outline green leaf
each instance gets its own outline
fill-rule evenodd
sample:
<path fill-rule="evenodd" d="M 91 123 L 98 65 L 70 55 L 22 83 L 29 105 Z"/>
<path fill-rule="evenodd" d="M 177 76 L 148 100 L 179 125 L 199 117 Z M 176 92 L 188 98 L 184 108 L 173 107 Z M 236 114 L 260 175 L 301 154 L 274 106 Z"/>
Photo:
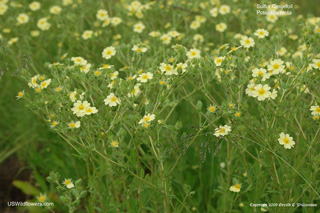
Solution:
<path fill-rule="evenodd" d="M 16 180 L 14 182 L 13 180 L 13 185 L 21 190 L 24 194 L 29 195 L 36 195 L 40 194 L 40 191 L 29 183 L 24 181 Z"/>

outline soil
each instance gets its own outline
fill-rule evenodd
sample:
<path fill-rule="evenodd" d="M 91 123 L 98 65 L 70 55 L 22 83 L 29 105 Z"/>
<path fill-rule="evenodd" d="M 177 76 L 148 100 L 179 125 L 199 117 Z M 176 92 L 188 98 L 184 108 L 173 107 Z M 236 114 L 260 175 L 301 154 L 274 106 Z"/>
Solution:
<path fill-rule="evenodd" d="M 15 155 L 12 155 L 0 164 L 0 212 L 2 213 L 6 213 L 17 212 L 16 208 L 14 207 L 8 207 L 7 202 L 12 201 L 22 201 L 22 202 L 26 201 L 29 197 L 26 195 L 19 189 L 13 186 L 12 183 L 15 180 L 29 181 L 31 176 L 31 170 L 23 169 L 22 170 L 23 166 L 19 161 Z"/>

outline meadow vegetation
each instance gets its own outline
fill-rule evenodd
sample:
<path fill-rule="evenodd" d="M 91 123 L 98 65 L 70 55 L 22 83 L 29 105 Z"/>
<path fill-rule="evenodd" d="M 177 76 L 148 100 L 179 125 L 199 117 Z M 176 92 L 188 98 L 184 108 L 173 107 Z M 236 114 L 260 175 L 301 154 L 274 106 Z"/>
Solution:
<path fill-rule="evenodd" d="M 267 0 L 255 1 L 243 0 L 181 0 L 137 1 L 125 0 L 91 1 L 87 0 L 31 1 L 0 0 L 0 37 L 1 41 L 0 82 L 0 111 L 1 173 L 8 177 L 1 187 L 5 193 L 0 200 L 3 211 L 52 212 L 285 212 L 316 212 L 319 208 L 320 132 L 320 4 L 317 0 L 277 2 L 281 7 L 264 9 L 270 15 L 257 15 L 257 4 L 271 5 L 275 3 Z M 53 207 L 7 207 L 7 201 L 17 200 L 42 203 L 53 202 Z M 16 188 L 25 196 L 15 197 Z M 300 206 L 296 203 L 314 204 L 319 206 Z M 292 15 L 282 15 L 281 11 L 291 11 Z M 294 8 L 285 8 L 284 4 L 292 4 Z M 6 172 L 12 165 L 12 175 Z M 13 167 L 12 161 L 21 162 Z"/>

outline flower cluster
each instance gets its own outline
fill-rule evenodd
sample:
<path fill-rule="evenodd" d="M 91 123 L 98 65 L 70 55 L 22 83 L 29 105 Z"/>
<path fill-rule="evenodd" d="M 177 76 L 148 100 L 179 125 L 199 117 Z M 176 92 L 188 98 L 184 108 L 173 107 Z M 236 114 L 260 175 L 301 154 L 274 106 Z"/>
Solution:
<path fill-rule="evenodd" d="M 85 115 L 89 115 L 97 113 L 99 111 L 95 108 L 97 107 L 91 107 L 89 102 L 85 101 L 84 101 L 79 100 L 75 102 L 72 109 L 71 109 L 73 113 L 74 114 L 78 117 L 83 117 Z"/>
<path fill-rule="evenodd" d="M 254 77 L 250 82 L 248 85 L 246 90 L 246 94 L 252 97 L 257 98 L 258 101 L 263 101 L 267 99 L 275 99 L 277 96 L 278 91 L 276 89 L 272 89 L 272 91 L 270 85 L 264 83 L 265 81 L 271 79 L 274 75 L 275 79 L 279 74 L 284 74 L 286 68 L 283 61 L 280 59 L 277 59 L 270 61 L 270 63 L 264 63 L 262 67 L 252 69 L 252 77 Z M 276 83 L 274 87 L 280 89 L 277 85 Z M 260 84 L 256 83 L 256 82 L 260 81 L 261 83 Z M 277 78 L 275 81 L 277 82 Z"/>
<path fill-rule="evenodd" d="M 51 82 L 51 79 L 46 79 L 46 81 L 44 76 L 37 75 L 33 77 L 32 77 L 29 83 L 28 82 L 28 86 L 34 89 L 35 89 L 35 91 L 40 93 L 41 91 L 49 86 Z M 21 98 L 23 95 L 24 94 L 20 94 Z"/>
<path fill-rule="evenodd" d="M 151 114 L 149 113 L 145 115 L 138 123 L 146 128 L 149 127 L 150 123 L 155 119 L 155 114 Z"/>

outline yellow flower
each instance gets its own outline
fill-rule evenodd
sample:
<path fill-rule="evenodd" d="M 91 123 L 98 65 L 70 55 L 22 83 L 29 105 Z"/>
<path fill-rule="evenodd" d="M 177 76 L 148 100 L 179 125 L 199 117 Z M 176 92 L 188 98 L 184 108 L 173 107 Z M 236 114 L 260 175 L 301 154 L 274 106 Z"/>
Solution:
<path fill-rule="evenodd" d="M 228 135 L 231 130 L 231 127 L 227 125 L 223 125 L 225 126 L 219 126 L 219 127 L 215 129 L 215 133 L 214 134 L 216 137 Z"/>
<path fill-rule="evenodd" d="M 79 128 L 80 126 L 80 121 L 75 121 L 77 122 L 71 121 L 72 122 L 68 123 L 68 127 L 71 129 L 75 128 Z"/>
<path fill-rule="evenodd" d="M 27 14 L 23 13 L 21 14 L 19 14 L 18 18 L 17 16 L 17 20 L 18 24 L 26 24 L 29 20 L 29 16 Z"/>
<path fill-rule="evenodd" d="M 111 143 L 111 147 L 112 146 L 117 148 L 118 146 L 118 142 L 113 140 Z"/>
<path fill-rule="evenodd" d="M 211 105 L 206 109 L 210 112 L 215 112 L 216 111 L 216 107 L 213 105 Z"/>
<path fill-rule="evenodd" d="M 292 137 L 289 136 L 289 134 L 286 134 L 282 132 L 280 135 L 280 138 L 278 140 L 281 145 L 284 145 L 284 148 L 287 149 L 291 149 L 295 144 L 295 142 L 294 142 Z"/>
<path fill-rule="evenodd" d="M 52 26 L 51 25 L 48 21 L 47 23 L 47 18 L 42 18 L 40 19 L 39 19 L 37 23 L 37 27 L 44 31 L 46 30 L 50 30 L 48 29 Z"/>
<path fill-rule="evenodd" d="M 104 64 L 103 67 L 105 69 L 109 69 L 113 66 L 106 64 Z"/>
<path fill-rule="evenodd" d="M 193 48 L 194 49 L 190 49 L 187 53 L 187 55 L 188 59 L 199 58 L 201 57 L 201 53 L 200 50 Z"/>
<path fill-rule="evenodd" d="M 92 30 L 85 30 L 82 35 L 81 37 L 85 40 L 88 40 L 86 39 L 92 38 L 93 32 Z"/>
<path fill-rule="evenodd" d="M 20 91 L 20 93 L 19 91 L 16 97 L 18 98 L 16 99 L 18 99 L 22 98 L 24 95 L 24 91 Z"/>
<path fill-rule="evenodd" d="M 147 48 L 145 47 L 141 47 L 137 45 L 133 45 L 135 46 L 131 49 L 134 51 L 139 53 L 144 52 L 148 51 L 147 50 Z"/>
<path fill-rule="evenodd" d="M 259 38 L 263 38 L 268 36 L 269 34 L 269 32 L 267 30 L 263 29 L 257 29 L 254 34 L 256 36 Z"/>
<path fill-rule="evenodd" d="M 253 93 L 253 97 L 257 97 L 258 101 L 262 101 L 270 97 L 271 93 L 269 90 L 271 89 L 268 84 L 263 85 L 261 84 L 257 84 L 259 85 L 255 85 L 255 91 Z"/>
<path fill-rule="evenodd" d="M 170 44 L 172 38 L 171 37 L 171 36 L 165 34 L 160 37 L 160 38 L 164 44 Z"/>
<path fill-rule="evenodd" d="M 47 79 L 46 81 L 41 82 L 40 87 L 41 85 L 41 89 L 47 88 L 47 86 L 51 83 L 51 79 Z"/>
<path fill-rule="evenodd" d="M 40 194 L 37 198 L 39 202 L 44 202 L 46 199 L 46 194 Z"/>
<path fill-rule="evenodd" d="M 56 92 L 59 92 L 63 89 L 61 88 L 63 87 L 59 86 L 56 88 L 55 89 Z"/>
<path fill-rule="evenodd" d="M 96 15 L 97 19 L 103 21 L 109 18 L 108 12 L 106 10 L 102 9 L 98 10 L 98 11 Z"/>
<path fill-rule="evenodd" d="M 141 32 L 145 29 L 145 25 L 141 23 L 138 23 L 134 25 L 134 27 L 133 31 L 139 33 L 143 33 Z"/>
<path fill-rule="evenodd" d="M 30 10 L 35 11 L 40 9 L 41 5 L 39 2 L 33 2 L 29 4 L 29 6 Z"/>
<path fill-rule="evenodd" d="M 192 21 L 190 25 L 190 29 L 196 30 L 197 29 L 201 26 L 201 22 L 200 22 L 196 20 Z"/>
<path fill-rule="evenodd" d="M 56 127 L 59 123 L 58 121 L 53 121 L 50 127 L 52 128 Z"/>
<path fill-rule="evenodd" d="M 104 99 L 105 105 L 110 105 L 108 106 L 112 107 L 116 106 L 120 104 L 120 99 L 115 96 L 114 93 L 110 93 L 107 97 L 108 98 Z"/>
<path fill-rule="evenodd" d="M 116 51 L 114 47 L 110 46 L 111 47 L 107 47 L 103 50 L 102 55 L 102 57 L 106 59 L 109 59 L 116 54 Z"/>
<path fill-rule="evenodd" d="M 20 39 L 17 37 L 13 38 L 11 38 L 8 42 L 9 47 L 10 46 L 18 41 Z"/>
<path fill-rule="evenodd" d="M 242 37 L 240 42 L 243 47 L 248 48 L 253 47 L 255 44 L 255 42 L 253 38 L 245 36 Z"/>
<path fill-rule="evenodd" d="M 236 184 L 232 186 L 228 189 L 233 192 L 238 192 L 236 193 L 240 192 L 241 186 L 240 184 Z"/>
<path fill-rule="evenodd" d="M 227 25 L 224 23 L 220 23 L 216 25 L 216 30 L 219 32 L 223 32 L 227 29 Z"/>
<path fill-rule="evenodd" d="M 82 117 L 85 115 L 88 115 L 93 114 L 98 112 L 98 110 L 94 107 L 90 107 L 90 103 L 86 102 L 88 101 L 81 102 L 83 101 L 78 100 L 74 105 L 72 109 L 70 109 L 74 112 L 72 113 L 77 115 L 75 116 Z"/>
<path fill-rule="evenodd" d="M 216 58 L 215 58 L 214 62 L 217 67 L 220 66 L 221 66 L 222 63 L 225 58 L 226 57 L 218 57 Z"/>
<path fill-rule="evenodd" d="M 138 123 L 147 128 L 149 126 L 150 122 L 154 120 L 155 118 L 155 114 L 151 114 L 149 113 L 145 115 Z"/>
<path fill-rule="evenodd" d="M 164 73 L 166 74 L 164 75 L 170 75 L 174 74 L 176 75 L 179 73 L 175 70 L 174 70 L 173 66 L 169 64 L 163 63 L 161 63 L 160 66 L 160 70 Z"/>
<path fill-rule="evenodd" d="M 140 75 L 139 76 L 137 79 L 139 81 L 143 83 L 146 83 L 148 80 L 153 79 L 153 74 L 149 72 L 145 73 L 144 73 Z"/>
<path fill-rule="evenodd" d="M 230 13 L 230 6 L 226 5 L 221 5 L 219 11 L 221 15 L 224 15 Z"/>
<path fill-rule="evenodd" d="M 65 186 L 69 189 L 74 187 L 74 184 L 72 183 L 72 179 L 65 179 L 63 183 L 65 185 L 67 185 Z"/>
<path fill-rule="evenodd" d="M 57 15 L 59 15 L 62 9 L 61 7 L 57 6 L 52 6 L 49 11 L 51 13 Z"/>
<path fill-rule="evenodd" d="M 30 35 L 33 37 L 38 37 L 40 34 L 40 32 L 36 30 L 32 31 L 30 31 Z"/>
<path fill-rule="evenodd" d="M 97 70 L 93 73 L 97 76 L 100 76 L 101 74 L 102 73 L 98 70 Z"/>

